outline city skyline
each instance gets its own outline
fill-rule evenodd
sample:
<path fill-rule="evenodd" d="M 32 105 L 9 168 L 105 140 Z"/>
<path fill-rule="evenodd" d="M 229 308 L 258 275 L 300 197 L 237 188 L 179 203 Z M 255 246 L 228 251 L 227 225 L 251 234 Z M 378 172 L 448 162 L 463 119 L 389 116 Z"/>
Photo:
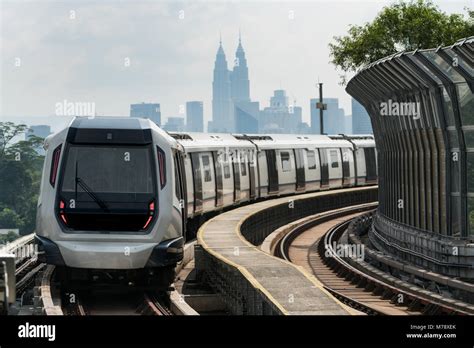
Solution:
<path fill-rule="evenodd" d="M 339 75 L 329 62 L 328 45 L 334 35 L 344 34 L 350 24 L 361 24 L 373 18 L 380 9 L 390 2 L 370 3 L 353 2 L 271 3 L 254 2 L 248 3 L 191 3 L 179 4 L 163 2 L 157 3 L 130 2 L 82 3 L 72 1 L 68 3 L 1 3 L 3 24 L 2 29 L 1 97 L 0 116 L 13 120 L 39 115 L 54 115 L 55 103 L 66 100 L 95 102 L 97 115 L 127 115 L 130 104 L 144 101 L 161 104 L 164 121 L 170 116 L 183 115 L 179 110 L 190 100 L 203 100 L 205 125 L 211 119 L 212 90 L 210 86 L 215 46 L 221 30 L 223 43 L 231 52 L 237 45 L 237 38 L 240 27 L 247 55 L 253 58 L 249 66 L 251 98 L 265 107 L 269 96 L 275 89 L 285 89 L 302 109 L 303 122 L 309 123 L 310 113 L 307 101 L 317 96 L 316 84 L 319 78 L 325 85 L 325 95 L 339 99 L 342 108 L 350 110 L 350 98 L 339 84 Z M 461 12 L 470 1 L 434 1 L 446 13 Z M 323 6 L 328 16 L 318 16 Z M 171 36 L 159 35 L 163 32 L 174 32 Z M 331 21 L 331 17 L 338 15 L 338 21 Z M 254 29 L 258 25 L 257 35 Z"/>

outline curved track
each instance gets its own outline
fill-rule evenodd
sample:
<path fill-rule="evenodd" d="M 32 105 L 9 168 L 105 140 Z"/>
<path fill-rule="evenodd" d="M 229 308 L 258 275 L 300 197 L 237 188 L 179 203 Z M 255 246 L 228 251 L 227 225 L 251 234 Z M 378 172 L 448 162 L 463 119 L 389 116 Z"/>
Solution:
<path fill-rule="evenodd" d="M 341 240 L 351 220 L 362 214 L 363 206 L 348 207 L 342 215 L 340 210 L 327 213 L 298 226 L 285 235 L 280 241 L 276 249 L 276 254 L 311 271 L 324 285 L 326 289 L 342 302 L 362 312 L 372 315 L 409 315 L 432 314 L 473 314 L 461 308 L 455 308 L 436 300 L 435 293 L 431 299 L 413 287 L 408 291 L 397 288 L 383 281 L 383 275 L 379 278 L 375 278 L 352 266 L 347 260 L 347 255 L 341 255 L 341 251 L 345 250 L 345 254 L 349 252 L 349 248 L 344 249 Z M 359 250 L 352 248 L 350 250 L 354 252 L 361 251 L 363 247 L 359 245 Z M 373 208 L 373 204 L 366 204 L 365 210 Z"/>

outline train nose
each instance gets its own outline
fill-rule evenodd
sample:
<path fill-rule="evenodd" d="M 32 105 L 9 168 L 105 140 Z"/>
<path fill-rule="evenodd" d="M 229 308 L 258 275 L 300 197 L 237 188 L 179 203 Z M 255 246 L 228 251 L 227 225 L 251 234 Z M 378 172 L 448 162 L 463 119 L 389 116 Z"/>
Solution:
<path fill-rule="evenodd" d="M 112 244 L 105 242 L 61 241 L 55 243 L 48 239 L 43 237 L 36 236 L 36 242 L 38 246 L 38 259 L 42 262 L 57 265 L 65 265 L 69 267 L 80 268 L 123 269 L 151 268 L 155 267 L 174 266 L 183 259 L 184 239 L 181 237 L 163 241 L 159 244 L 153 243 L 116 243 Z"/>
<path fill-rule="evenodd" d="M 175 264 L 179 262 L 183 259 L 184 241 L 183 237 L 179 237 L 177 238 L 163 241 L 154 248 L 146 265 L 146 267 L 161 267 Z"/>
<path fill-rule="evenodd" d="M 65 265 L 65 263 L 60 250 L 57 244 L 51 241 L 50 239 L 36 235 L 35 236 L 35 243 L 38 249 L 37 253 L 38 261 L 42 263 L 57 265 Z"/>

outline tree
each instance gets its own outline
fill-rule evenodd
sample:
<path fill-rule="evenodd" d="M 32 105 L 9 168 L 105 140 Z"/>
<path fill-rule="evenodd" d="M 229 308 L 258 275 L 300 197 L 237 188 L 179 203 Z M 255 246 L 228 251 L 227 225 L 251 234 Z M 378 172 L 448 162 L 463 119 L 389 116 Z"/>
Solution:
<path fill-rule="evenodd" d="M 374 20 L 361 26 L 357 25 L 351 25 L 346 36 L 334 37 L 334 42 L 329 44 L 331 61 L 337 68 L 343 71 L 342 84 L 346 82 L 345 73 L 355 72 L 362 67 L 379 59 L 403 50 L 411 51 L 416 49 L 437 47 L 441 45 L 445 46 L 453 43 L 460 39 L 474 35 L 474 10 L 466 9 L 467 15 L 457 14 L 448 15 L 442 11 L 430 1 L 419 0 L 407 2 L 399 2 L 383 8 Z"/>
<path fill-rule="evenodd" d="M 4 208 L 0 213 L 0 229 L 17 228 L 21 228 L 23 227 L 23 223 L 21 218 L 16 212 L 9 208 Z"/>
<path fill-rule="evenodd" d="M 0 159 L 4 156 L 7 149 L 8 144 L 17 136 L 23 133 L 28 129 L 26 125 L 23 124 L 17 125 L 12 122 L 0 122 Z"/>
<path fill-rule="evenodd" d="M 35 228 L 36 212 L 36 207 L 39 191 L 42 166 L 44 161 L 44 157 L 39 155 L 36 150 L 44 140 L 42 138 L 31 136 L 24 140 L 13 143 L 14 138 L 24 133 L 27 129 L 27 125 L 17 125 L 11 122 L 0 122 L 0 228 L 19 228 L 22 234 L 33 232 Z"/>
<path fill-rule="evenodd" d="M 18 238 L 18 236 L 15 232 L 11 231 L 8 232 L 8 233 L 4 235 L 0 235 L 0 244 L 6 244 L 10 242 L 12 242 Z"/>

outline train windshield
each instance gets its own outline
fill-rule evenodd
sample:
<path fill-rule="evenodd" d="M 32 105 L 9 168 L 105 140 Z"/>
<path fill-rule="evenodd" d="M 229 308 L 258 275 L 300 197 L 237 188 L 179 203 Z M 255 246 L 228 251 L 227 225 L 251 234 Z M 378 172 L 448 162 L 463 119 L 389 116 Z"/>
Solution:
<path fill-rule="evenodd" d="M 154 190 L 152 171 L 151 151 L 147 146 L 125 147 L 87 146 L 71 146 L 68 153 L 66 167 L 62 187 L 62 191 L 67 191 L 71 192 L 76 190 L 76 177 L 85 183 L 95 192 L 112 193 L 152 194 Z M 82 191 L 84 190 L 79 184 L 77 190 Z"/>
<path fill-rule="evenodd" d="M 68 150 L 59 193 L 60 205 L 64 205 L 67 224 L 69 228 L 84 230 L 130 230 L 134 231 L 142 230 L 148 218 L 150 204 L 156 201 L 156 179 L 155 175 L 152 146 L 111 146 L 71 145 Z"/>

